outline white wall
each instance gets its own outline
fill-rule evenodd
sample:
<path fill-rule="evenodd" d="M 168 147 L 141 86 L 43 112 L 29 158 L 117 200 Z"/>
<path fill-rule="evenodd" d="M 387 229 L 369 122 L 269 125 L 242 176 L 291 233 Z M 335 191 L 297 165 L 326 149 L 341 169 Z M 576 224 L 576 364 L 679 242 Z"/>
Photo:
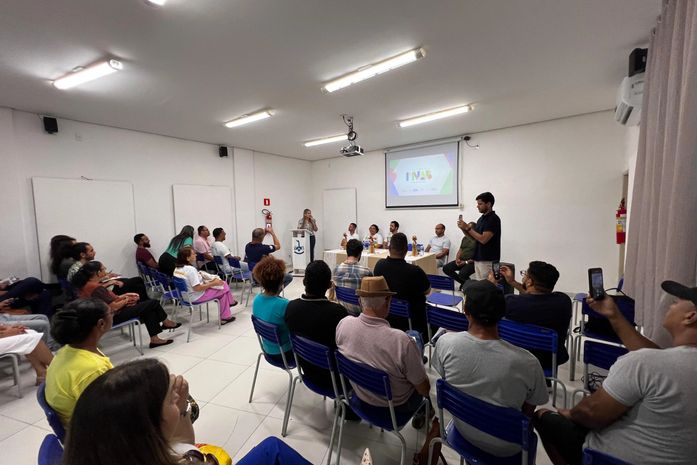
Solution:
<path fill-rule="evenodd" d="M 312 162 L 313 207 L 321 227 L 322 191 L 327 188 L 356 186 L 357 194 L 359 231 L 363 234 L 371 222 L 387 229 L 389 221 L 394 218 L 400 222 L 402 231 L 425 239 L 432 236 L 435 224 L 442 221 L 446 226 L 446 234 L 456 246 L 463 235 L 456 227 L 457 216 L 461 211 L 467 220 L 477 221 L 478 215 L 474 199 L 480 192 L 491 191 L 496 197 L 495 209 L 502 220 L 502 260 L 515 263 L 518 269 L 524 269 L 529 261 L 537 259 L 547 261 L 557 266 L 562 275 L 556 289 L 567 291 L 580 291 L 587 288 L 587 267 L 603 266 L 608 286 L 617 282 L 618 247 L 615 243 L 614 214 L 621 195 L 622 177 L 625 167 L 625 129 L 615 122 L 611 112 L 602 112 L 473 135 L 473 141 L 481 145 L 480 151 L 464 146 L 461 150 L 461 202 L 464 208 L 388 210 L 384 207 L 384 152 L 371 152 L 362 157 L 341 158 Z M 335 249 L 338 238 L 326 238 L 319 234 L 317 245 Z"/>
<path fill-rule="evenodd" d="M 281 207 L 287 211 L 279 216 L 278 231 L 290 229 L 292 218 L 299 217 L 308 202 L 307 175 L 310 171 L 310 162 L 236 149 L 230 158 L 218 158 L 218 146 L 109 127 L 59 119 L 59 133 L 52 135 L 46 134 L 37 115 L 8 109 L 0 108 L 0 152 L 3 168 L 0 175 L 0 213 L 2 220 L 0 226 L 4 244 L 0 251 L 0 277 L 10 274 L 39 276 L 39 263 L 48 257 L 39 257 L 30 178 L 35 176 L 73 178 L 85 177 L 97 179 L 130 181 L 134 186 L 136 229 L 149 235 L 155 252 L 159 255 L 175 232 L 173 215 L 172 184 L 227 185 L 235 190 L 235 211 L 233 215 L 237 220 L 237 232 L 228 232 L 228 244 L 234 252 L 250 240 L 252 226 L 264 226 L 261 213 L 262 196 L 272 196 L 272 209 Z M 284 245 L 290 242 L 290 234 L 283 234 Z M 286 250 L 279 253 L 283 259 L 289 255 Z M 132 237 L 125 237 L 124 242 L 132 244 Z M 74 209 L 80 207 L 79 199 L 75 199 Z M 104 218 L 102 213 L 95 213 L 95 219 Z M 105 198 L 104 211 L 108 211 L 109 205 Z M 119 271 L 135 273 L 134 264 L 132 269 Z M 287 195 L 288 191 L 298 193 L 293 196 Z M 66 233 L 70 231 L 55 231 L 55 234 Z M 90 241 L 89 237 L 79 239 Z"/>

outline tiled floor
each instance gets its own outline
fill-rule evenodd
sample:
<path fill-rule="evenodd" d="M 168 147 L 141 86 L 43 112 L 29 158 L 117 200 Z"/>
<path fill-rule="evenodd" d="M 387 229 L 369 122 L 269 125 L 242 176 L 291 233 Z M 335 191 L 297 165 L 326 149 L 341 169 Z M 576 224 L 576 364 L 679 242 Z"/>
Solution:
<path fill-rule="evenodd" d="M 198 325 L 193 329 L 191 343 L 186 343 L 186 325 L 171 335 L 176 340 L 172 345 L 153 350 L 146 349 L 145 356 L 158 358 L 168 365 L 171 372 L 184 375 L 190 384 L 190 390 L 201 406 L 201 415 L 195 426 L 197 441 L 223 446 L 233 458 L 233 463 L 268 435 L 280 436 L 289 379 L 285 373 L 262 362 L 252 403 L 247 403 L 259 347 L 251 325 L 250 308 L 236 307 L 237 320 L 218 331 L 214 323 Z M 0 374 L 0 449 L 3 463 L 18 465 L 35 464 L 40 443 L 50 429 L 35 398 L 34 375 L 28 363 L 22 363 L 23 398 L 19 399 L 8 371 Z M 323 400 L 301 385 L 297 386 L 286 441 L 313 464 L 326 463 L 333 413 L 332 402 Z M 375 465 L 399 464 L 399 440 L 391 434 L 370 428 L 365 424 L 346 423 L 341 463 L 348 465 L 359 463 L 364 449 L 369 446 Z M 115 365 L 140 356 L 117 332 L 103 339 L 103 348 Z M 411 463 L 411 456 L 424 440 L 423 431 L 418 434 L 410 425 L 403 430 L 408 447 L 407 463 Z M 302 294 L 301 280 L 297 279 L 284 292 L 292 300 Z M 540 445 L 537 456 L 537 464 L 548 465 L 550 461 Z M 444 454 L 450 464 L 459 462 L 456 454 L 444 447 Z M 563 380 L 568 379 L 568 371 L 563 366 L 559 377 Z M 435 380 L 435 371 L 430 376 Z"/>

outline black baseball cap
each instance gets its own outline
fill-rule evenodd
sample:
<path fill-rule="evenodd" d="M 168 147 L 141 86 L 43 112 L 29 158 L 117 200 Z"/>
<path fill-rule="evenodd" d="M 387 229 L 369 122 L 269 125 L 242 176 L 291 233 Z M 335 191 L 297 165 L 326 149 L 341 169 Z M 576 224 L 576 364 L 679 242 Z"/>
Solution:
<path fill-rule="evenodd" d="M 679 298 L 685 300 L 691 301 L 697 307 L 697 287 L 688 287 L 674 281 L 666 280 L 661 285 L 662 289 L 669 294 Z"/>
<path fill-rule="evenodd" d="M 480 280 L 469 284 L 465 290 L 466 302 L 466 308 L 473 318 L 482 323 L 487 324 L 495 324 L 505 316 L 506 307 L 505 300 L 503 293 L 496 285 L 487 280 Z"/>

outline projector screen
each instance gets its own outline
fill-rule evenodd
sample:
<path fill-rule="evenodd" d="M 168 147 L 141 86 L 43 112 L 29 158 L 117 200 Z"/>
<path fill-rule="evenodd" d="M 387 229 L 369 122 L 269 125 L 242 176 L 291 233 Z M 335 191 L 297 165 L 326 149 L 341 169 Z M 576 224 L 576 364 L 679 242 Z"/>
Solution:
<path fill-rule="evenodd" d="M 458 147 L 459 143 L 455 141 L 431 146 L 389 152 L 385 153 L 386 167 L 385 165 L 386 208 L 458 206 L 459 200 L 459 166 Z"/>

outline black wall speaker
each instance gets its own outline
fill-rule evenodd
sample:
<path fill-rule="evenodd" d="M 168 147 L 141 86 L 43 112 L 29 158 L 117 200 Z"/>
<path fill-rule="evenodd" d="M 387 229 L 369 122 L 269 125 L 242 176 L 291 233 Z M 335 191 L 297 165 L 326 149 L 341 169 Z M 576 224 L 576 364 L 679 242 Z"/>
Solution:
<path fill-rule="evenodd" d="M 219 146 L 219 157 L 222 158 L 228 157 L 228 148 L 225 146 Z"/>
<path fill-rule="evenodd" d="M 57 133 L 58 131 L 57 121 L 56 118 L 50 117 L 43 117 L 43 123 L 44 129 L 47 133 L 52 134 Z"/>
<path fill-rule="evenodd" d="M 629 59 L 628 76 L 630 77 L 636 74 L 644 72 L 646 68 L 647 60 L 647 55 L 648 49 L 644 48 L 636 48 L 630 53 Z"/>

